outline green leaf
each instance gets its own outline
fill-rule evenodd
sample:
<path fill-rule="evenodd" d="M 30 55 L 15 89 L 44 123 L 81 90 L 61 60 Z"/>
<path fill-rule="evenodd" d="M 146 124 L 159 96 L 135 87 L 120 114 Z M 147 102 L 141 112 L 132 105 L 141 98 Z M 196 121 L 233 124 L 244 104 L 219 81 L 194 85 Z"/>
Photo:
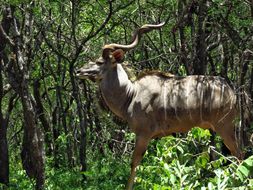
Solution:
<path fill-rule="evenodd" d="M 253 167 L 253 156 L 250 157 L 243 161 L 243 165 L 245 162 L 249 167 Z"/>
<path fill-rule="evenodd" d="M 81 172 L 79 173 L 88 177 L 92 177 L 94 175 L 92 171 L 83 171 L 85 172 Z"/>
<path fill-rule="evenodd" d="M 208 190 L 212 190 L 216 188 L 214 186 L 210 181 L 208 184 Z"/>
<path fill-rule="evenodd" d="M 249 175 L 250 171 L 248 168 L 243 165 L 240 165 L 238 168 L 238 172 L 239 172 L 245 176 L 246 177 Z"/>
<path fill-rule="evenodd" d="M 166 170 L 170 170 L 170 168 L 168 164 L 166 163 L 164 163 L 164 169 Z"/>
<path fill-rule="evenodd" d="M 244 179 L 244 175 L 243 177 L 242 173 L 238 172 L 236 173 L 240 180 L 241 181 L 245 180 Z"/>
<path fill-rule="evenodd" d="M 243 179 L 249 177 L 253 172 L 253 156 L 250 157 L 242 162 L 239 166 L 236 173 L 238 177 L 239 177 L 241 181 L 245 180 Z"/>
<path fill-rule="evenodd" d="M 203 155 L 199 156 L 195 162 L 199 167 L 206 168 L 207 165 L 209 161 L 209 155 L 207 154 L 201 154 Z"/>
<path fill-rule="evenodd" d="M 180 146 L 177 147 L 177 148 L 180 152 L 181 153 L 183 154 L 184 152 L 183 148 Z"/>
<path fill-rule="evenodd" d="M 176 180 L 177 180 L 175 175 L 173 174 L 171 174 L 170 177 L 170 182 L 173 184 L 175 184 Z"/>

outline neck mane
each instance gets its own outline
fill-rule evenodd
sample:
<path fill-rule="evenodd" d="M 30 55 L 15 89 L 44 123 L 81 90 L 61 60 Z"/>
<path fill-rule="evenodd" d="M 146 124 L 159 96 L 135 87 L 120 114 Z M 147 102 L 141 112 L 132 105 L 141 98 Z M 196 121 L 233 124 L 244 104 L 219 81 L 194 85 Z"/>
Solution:
<path fill-rule="evenodd" d="M 128 65 L 131 65 L 127 62 L 124 62 L 121 64 L 127 74 L 130 81 L 134 83 L 135 82 L 149 75 L 155 75 L 165 79 L 167 78 L 171 78 L 177 76 L 169 72 L 165 72 L 158 70 L 144 70 L 140 72 L 140 73 L 136 75 L 136 72 Z"/>

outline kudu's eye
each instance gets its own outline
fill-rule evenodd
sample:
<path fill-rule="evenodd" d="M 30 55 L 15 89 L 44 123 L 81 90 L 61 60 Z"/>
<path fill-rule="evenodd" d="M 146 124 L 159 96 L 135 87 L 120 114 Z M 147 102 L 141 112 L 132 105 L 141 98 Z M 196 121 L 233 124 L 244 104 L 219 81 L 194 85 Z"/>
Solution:
<path fill-rule="evenodd" d="M 96 60 L 95 63 L 99 66 L 103 65 L 104 64 L 104 60 L 100 58 Z"/>
<path fill-rule="evenodd" d="M 96 61 L 96 64 L 100 66 L 103 65 L 103 62 L 99 61 Z"/>

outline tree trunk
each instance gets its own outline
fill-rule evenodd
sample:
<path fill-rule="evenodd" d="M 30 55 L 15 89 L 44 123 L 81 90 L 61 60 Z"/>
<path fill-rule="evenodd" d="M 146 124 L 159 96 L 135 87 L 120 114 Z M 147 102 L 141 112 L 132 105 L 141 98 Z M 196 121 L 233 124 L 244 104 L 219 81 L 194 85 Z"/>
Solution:
<path fill-rule="evenodd" d="M 251 69 L 251 76 L 249 88 L 250 96 L 251 99 L 253 99 L 253 66 Z"/>
<path fill-rule="evenodd" d="M 239 81 L 239 103 L 240 117 L 241 123 L 238 128 L 239 128 L 237 136 L 238 142 L 240 148 L 243 149 L 245 144 L 249 144 L 246 142 L 248 141 L 246 133 L 247 129 L 251 127 L 250 126 L 246 126 L 250 124 L 246 122 L 245 113 L 246 109 L 244 109 L 248 106 L 245 97 L 245 86 L 244 88 L 245 82 L 245 77 L 247 73 L 249 68 L 250 60 L 252 60 L 252 57 L 251 52 L 250 52 L 246 50 L 246 51 L 243 52 L 241 56 L 241 64 L 240 68 L 241 68 L 240 72 Z"/>
<path fill-rule="evenodd" d="M 47 146 L 47 153 L 48 155 L 52 155 L 53 150 L 53 146 L 52 139 L 51 141 L 50 135 L 52 132 L 50 124 L 47 119 L 44 110 L 43 104 L 41 100 L 40 93 L 40 82 L 39 80 L 35 80 L 33 86 L 34 96 L 36 103 L 36 113 L 38 116 L 42 124 L 44 130 L 45 136 L 45 143 Z"/>
<path fill-rule="evenodd" d="M 9 157 L 8 150 L 7 133 L 8 119 L 5 119 L 3 115 L 2 108 L 2 100 L 4 96 L 3 78 L 2 73 L 4 65 L 4 60 L 6 59 L 6 55 L 4 51 L 5 48 L 8 42 L 8 41 L 4 35 L 3 31 L 4 33 L 5 31 L 6 35 L 9 33 L 10 27 L 10 20 L 11 22 L 10 15 L 10 9 L 8 8 L 3 8 L 3 18 L 1 22 L 0 41 L 0 92 L 0 183 L 2 183 L 8 185 L 9 181 Z"/>
<path fill-rule="evenodd" d="M 7 134 L 7 123 L 5 119 L 3 117 L 1 113 L 0 118 L 0 183 L 2 183 L 6 185 L 8 185 L 9 181 L 9 158 L 8 151 Z"/>
<path fill-rule="evenodd" d="M 36 126 L 35 112 L 30 99 L 26 97 L 30 97 L 25 91 L 23 96 L 21 97 L 22 101 L 23 110 L 24 116 L 24 132 L 22 148 L 21 157 L 23 166 L 27 173 L 30 178 L 34 178 L 36 181 L 36 189 L 38 190 L 43 189 L 45 177 L 44 174 L 44 160 L 43 141 L 42 137 L 41 132 Z"/>
<path fill-rule="evenodd" d="M 183 64 L 185 68 L 186 72 L 187 75 L 191 74 L 190 63 L 187 59 L 187 55 L 186 48 L 187 44 L 186 43 L 185 32 L 184 34 L 185 25 L 181 25 L 180 23 L 178 27 L 179 31 L 180 45 L 180 51 L 179 62 Z M 180 14 L 184 14 L 184 6 L 183 1 L 178 1 L 178 16 L 181 17 L 185 17 Z M 191 22 L 192 26 L 194 26 L 193 23 L 192 24 Z M 180 22 L 179 20 L 178 22 Z"/>
<path fill-rule="evenodd" d="M 8 72 L 9 76 L 8 76 L 10 83 L 15 91 L 20 95 L 21 101 L 23 109 L 24 125 L 24 132 L 22 148 L 21 154 L 22 162 L 24 168 L 27 174 L 30 178 L 34 178 L 36 181 L 36 189 L 38 190 L 43 189 L 44 183 L 44 155 L 42 134 L 40 130 L 36 126 L 36 119 L 35 110 L 31 95 L 28 89 L 28 81 L 24 76 L 28 76 L 25 68 L 25 64 L 23 56 L 20 51 L 17 43 L 16 52 L 17 60 L 12 60 L 11 66 L 19 62 L 19 66 L 23 66 L 23 69 L 19 69 L 14 72 L 13 71 L 14 68 L 9 68 Z M 19 76 L 19 78 L 14 76 Z"/>
<path fill-rule="evenodd" d="M 33 103 L 32 97 L 29 91 L 29 77 L 28 66 L 25 57 L 22 47 L 24 46 L 22 39 L 21 33 L 14 14 L 15 7 L 11 6 L 9 10 L 10 12 L 9 16 L 13 30 L 12 37 L 7 37 L 10 39 L 9 42 L 10 48 L 12 52 L 8 66 L 6 70 L 7 72 L 9 82 L 14 91 L 20 96 L 23 110 L 24 124 L 24 132 L 22 148 L 21 154 L 22 162 L 24 168 L 27 174 L 30 178 L 34 178 L 36 182 L 36 189 L 43 189 L 44 183 L 44 159 L 43 142 L 41 133 L 36 125 L 36 119 L 35 108 Z"/>
<path fill-rule="evenodd" d="M 205 21 L 207 13 L 207 9 L 206 0 L 201 0 L 199 3 L 198 20 L 196 44 L 196 54 L 193 62 L 193 66 L 194 72 L 193 74 L 197 74 L 197 75 L 201 74 L 205 74 L 207 63 L 207 48 L 205 38 L 206 40 L 205 25 Z"/>
<path fill-rule="evenodd" d="M 79 153 L 81 168 L 81 172 L 85 172 L 87 170 L 86 155 L 86 136 L 87 120 L 83 110 L 81 101 L 79 95 L 79 91 L 73 74 L 74 68 L 74 62 L 71 62 L 69 68 L 71 82 L 73 89 L 73 96 L 77 105 L 77 111 L 79 119 L 80 135 L 80 146 Z M 86 176 L 84 174 L 83 176 L 83 180 L 86 180 Z"/>

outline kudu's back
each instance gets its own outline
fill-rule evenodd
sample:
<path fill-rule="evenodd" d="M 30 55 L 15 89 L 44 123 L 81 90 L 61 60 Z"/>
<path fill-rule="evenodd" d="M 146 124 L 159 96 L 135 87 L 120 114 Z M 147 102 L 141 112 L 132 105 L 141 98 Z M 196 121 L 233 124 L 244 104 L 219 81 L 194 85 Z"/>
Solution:
<path fill-rule="evenodd" d="M 211 120 L 221 121 L 227 117 L 230 113 L 236 113 L 236 95 L 232 89 L 223 78 L 212 76 L 201 76 L 173 77 L 167 78 L 153 75 L 149 75 L 139 80 L 136 84 L 138 92 L 135 98 L 135 103 L 140 103 L 143 110 L 146 108 L 146 114 L 152 111 L 156 111 L 159 115 L 164 116 L 163 120 L 170 118 L 181 120 L 184 118 L 188 118 L 196 122 L 208 121 L 214 124 L 216 122 Z M 210 118 L 211 114 L 216 117 Z M 191 118 L 195 115 L 195 118 Z M 159 117 L 160 120 L 163 117 Z"/>

